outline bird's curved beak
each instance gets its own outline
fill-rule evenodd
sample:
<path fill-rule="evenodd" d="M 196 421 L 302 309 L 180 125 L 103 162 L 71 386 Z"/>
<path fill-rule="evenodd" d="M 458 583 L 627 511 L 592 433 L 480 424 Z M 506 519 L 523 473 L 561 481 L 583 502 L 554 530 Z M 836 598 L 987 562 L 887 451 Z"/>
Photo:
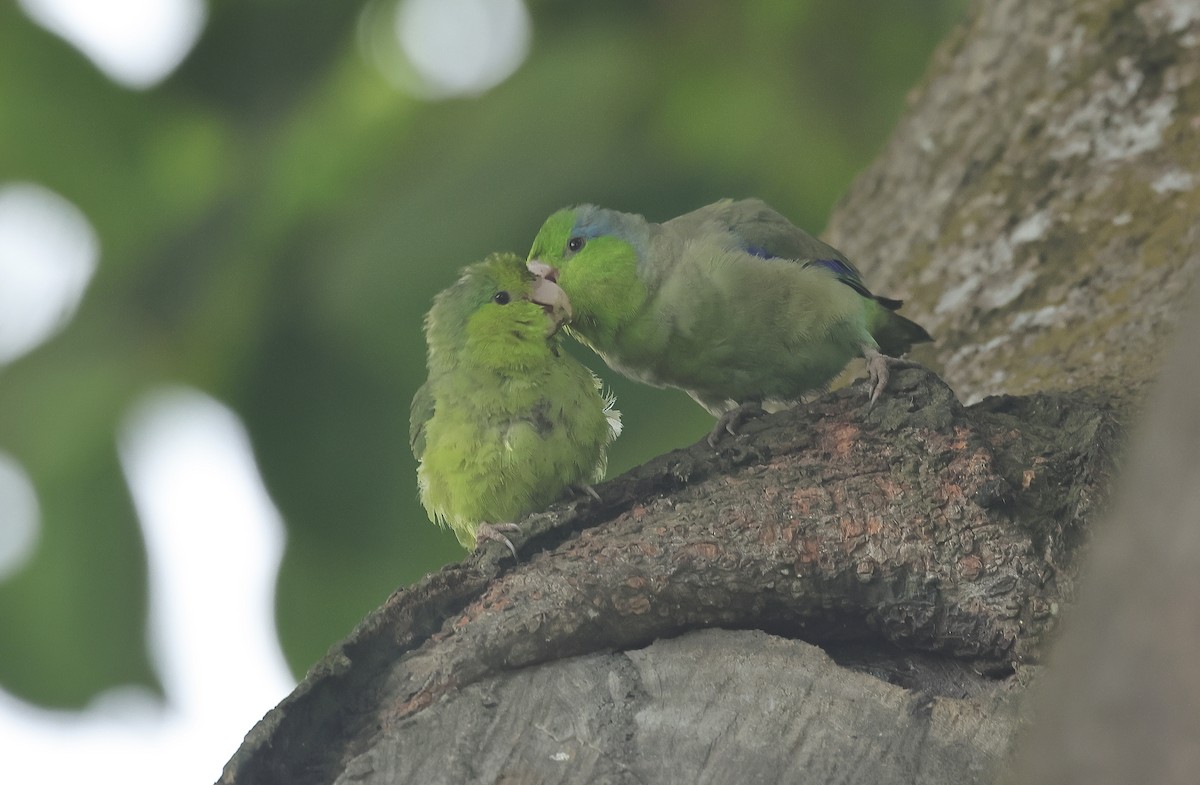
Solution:
<path fill-rule="evenodd" d="M 572 313 L 569 299 L 564 291 L 550 278 L 539 275 L 534 281 L 529 300 L 535 303 L 541 305 L 551 319 L 551 326 L 548 331 L 547 337 L 554 335 L 564 323 L 571 319 Z"/>
<path fill-rule="evenodd" d="M 558 270 L 552 266 L 538 259 L 532 259 L 527 262 L 527 268 L 536 275 L 556 283 L 558 275 Z"/>

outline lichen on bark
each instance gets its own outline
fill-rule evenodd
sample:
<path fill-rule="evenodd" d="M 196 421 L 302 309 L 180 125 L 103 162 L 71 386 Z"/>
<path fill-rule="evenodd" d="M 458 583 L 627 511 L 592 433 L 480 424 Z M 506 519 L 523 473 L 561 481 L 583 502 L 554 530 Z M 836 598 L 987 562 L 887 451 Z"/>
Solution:
<path fill-rule="evenodd" d="M 857 261 L 878 289 L 907 296 L 906 311 L 939 339 L 918 353 L 969 403 L 999 391 L 1014 394 L 1098 384 L 1119 394 L 1141 389 L 1154 375 L 1200 261 L 1200 109 L 1200 23 L 1193 4 L 1166 1 L 1006 0 L 977 4 L 966 28 L 942 49 L 883 155 L 859 180 L 831 219 L 830 240 Z"/>

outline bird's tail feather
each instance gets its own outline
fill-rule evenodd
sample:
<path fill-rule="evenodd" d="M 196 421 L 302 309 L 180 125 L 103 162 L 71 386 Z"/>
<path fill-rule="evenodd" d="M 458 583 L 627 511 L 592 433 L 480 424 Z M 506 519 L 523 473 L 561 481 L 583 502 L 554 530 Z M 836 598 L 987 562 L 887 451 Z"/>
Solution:
<path fill-rule="evenodd" d="M 895 312 L 888 303 L 880 303 L 886 310 L 880 310 L 872 334 L 884 354 L 895 357 L 901 356 L 910 350 L 913 344 L 934 341 L 931 335 L 920 325 Z M 890 301 L 896 303 L 896 307 L 900 307 L 898 301 Z"/>

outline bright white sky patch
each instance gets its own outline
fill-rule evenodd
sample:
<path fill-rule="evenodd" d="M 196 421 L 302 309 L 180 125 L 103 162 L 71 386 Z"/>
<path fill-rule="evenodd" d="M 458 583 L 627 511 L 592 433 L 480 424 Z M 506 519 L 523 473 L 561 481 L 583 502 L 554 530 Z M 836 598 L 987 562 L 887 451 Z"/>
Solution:
<path fill-rule="evenodd" d="M 481 94 L 505 80 L 518 68 L 528 53 L 531 35 L 531 24 L 528 12 L 522 0 L 400 0 L 394 16 L 394 34 L 408 60 L 423 82 L 415 88 L 430 97 L 443 98 Z"/>
<path fill-rule="evenodd" d="M 29 351 L 61 328 L 72 316 L 95 269 L 99 256 L 99 244 L 96 233 L 80 210 L 52 191 L 31 183 L 0 184 L 0 366 Z"/>
<path fill-rule="evenodd" d="M 218 714 L 232 703 L 259 696 L 245 722 L 232 722 L 231 740 L 238 741 L 251 724 L 290 689 L 292 680 L 279 651 L 274 624 L 274 586 L 283 550 L 283 523 L 261 484 L 246 431 L 233 413 L 212 399 L 193 390 L 175 389 L 150 394 L 134 407 L 120 435 L 121 460 L 130 484 L 149 554 L 151 648 L 160 663 L 160 675 L 172 702 Z M 241 664 L 248 650 L 258 653 L 269 673 L 246 674 Z M 234 681 L 218 687 L 213 681 L 228 676 Z M 207 672 L 209 679 L 194 678 Z M 248 680 L 237 683 L 239 674 Z"/>
<path fill-rule="evenodd" d="M 20 569 L 32 554 L 38 536 L 40 523 L 40 512 L 35 490 L 29 477 L 17 461 L 5 453 L 0 452 L 0 582 Z"/>
<path fill-rule="evenodd" d="M 204 0 L 17 0 L 28 15 L 39 24 L 75 46 L 113 81 L 130 88 L 145 89 L 157 84 L 173 71 L 193 47 L 205 23 L 206 7 Z"/>
<path fill-rule="evenodd" d="M 274 635 L 274 585 L 284 545 L 283 524 L 262 486 L 244 429 L 232 411 L 193 389 L 171 389 L 150 394 L 134 407 L 120 432 L 120 454 L 140 519 L 147 548 L 150 588 L 149 634 L 153 658 L 166 692 L 166 706 L 140 688 L 122 688 L 103 695 L 85 712 L 55 712 L 33 707 L 0 692 L 0 730 L 5 756 L 0 766 L 5 782 L 106 783 L 133 785 L 171 783 L 212 783 L 251 727 L 295 686 Z"/>

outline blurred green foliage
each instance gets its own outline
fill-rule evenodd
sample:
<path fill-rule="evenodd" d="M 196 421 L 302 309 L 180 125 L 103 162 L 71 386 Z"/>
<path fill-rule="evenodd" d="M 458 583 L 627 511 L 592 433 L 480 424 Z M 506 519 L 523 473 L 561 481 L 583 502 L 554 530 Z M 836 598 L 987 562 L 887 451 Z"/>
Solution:
<path fill-rule="evenodd" d="M 145 647 L 146 569 L 140 535 L 116 457 L 114 432 L 133 399 L 162 382 L 192 385 L 233 407 L 246 422 L 268 489 L 287 520 L 290 539 L 278 586 L 278 629 L 292 668 L 301 672 L 392 590 L 463 554 L 450 533 L 431 526 L 416 501 L 415 466 L 407 444 L 408 401 L 425 376 L 421 321 L 433 294 L 453 281 L 458 268 L 494 250 L 525 252 L 542 219 L 558 206 L 590 201 L 663 219 L 725 196 L 760 195 L 804 227 L 819 231 L 833 202 L 880 148 L 935 45 L 963 13 L 964 0 L 679 2 L 597 4 L 536 2 L 532 53 L 513 77 L 480 98 L 425 103 L 397 91 L 367 62 L 356 43 L 361 6 L 351 3 L 212 2 L 207 28 L 195 50 L 172 77 L 147 93 L 116 87 L 70 46 L 33 24 L 12 3 L 0 6 L 0 182 L 30 179 L 61 193 L 84 211 L 101 236 L 102 260 L 80 310 L 65 332 L 0 372 L 0 449 L 12 453 L 35 478 L 44 526 L 34 561 L 0 586 L 0 685 L 47 705 L 78 706 L 104 687 L 125 683 L 156 684 Z M 701 437 L 712 420 L 680 392 L 640 388 L 616 376 L 582 350 L 578 352 L 614 389 L 627 426 L 611 455 L 612 474 Z"/>

